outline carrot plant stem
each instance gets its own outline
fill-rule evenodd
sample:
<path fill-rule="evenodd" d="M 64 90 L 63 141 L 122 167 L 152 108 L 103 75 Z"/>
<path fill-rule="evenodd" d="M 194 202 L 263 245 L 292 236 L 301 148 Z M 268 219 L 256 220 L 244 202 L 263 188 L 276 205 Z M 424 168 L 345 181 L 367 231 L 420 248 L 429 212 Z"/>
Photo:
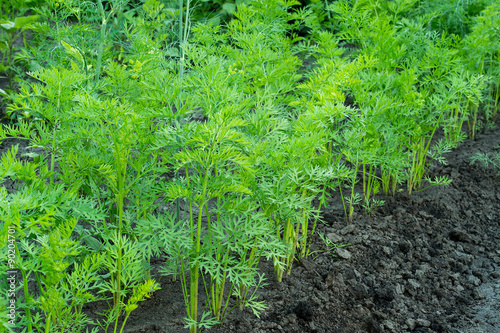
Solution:
<path fill-rule="evenodd" d="M 101 28 L 100 33 L 100 41 L 98 49 L 98 53 L 97 57 L 96 68 L 95 81 L 97 82 L 99 80 L 100 76 L 102 58 L 104 46 L 106 35 L 106 31 L 107 21 L 105 13 L 102 2 L 102 0 L 98 1 L 99 8 L 102 18 Z"/>

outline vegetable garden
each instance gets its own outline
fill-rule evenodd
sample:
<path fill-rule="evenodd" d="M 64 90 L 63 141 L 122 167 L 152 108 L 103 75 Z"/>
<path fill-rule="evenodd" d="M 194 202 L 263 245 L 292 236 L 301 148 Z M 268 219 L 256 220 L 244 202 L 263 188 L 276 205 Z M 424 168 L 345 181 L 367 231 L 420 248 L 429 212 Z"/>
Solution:
<path fill-rule="evenodd" d="M 500 278 L 497 174 L 500 164 L 497 116 L 500 106 L 500 4 L 492 0 L 459 1 L 413 0 L 375 1 L 368 0 L 308 1 L 284 0 L 223 2 L 143 0 L 14 0 L 0 2 L 0 111 L 3 117 L 0 129 L 0 234 L 1 260 L 0 332 L 246 332 L 404 332 L 440 332 L 457 330 L 459 304 L 482 299 L 478 286 Z M 424 314 L 437 308 L 443 312 L 434 318 Z M 409 300 L 428 310 L 414 309 L 405 303 Z M 434 295 L 421 290 L 437 283 Z M 452 272 L 444 277 L 437 275 L 440 270 Z M 159 302 L 164 310 L 150 310 Z"/>

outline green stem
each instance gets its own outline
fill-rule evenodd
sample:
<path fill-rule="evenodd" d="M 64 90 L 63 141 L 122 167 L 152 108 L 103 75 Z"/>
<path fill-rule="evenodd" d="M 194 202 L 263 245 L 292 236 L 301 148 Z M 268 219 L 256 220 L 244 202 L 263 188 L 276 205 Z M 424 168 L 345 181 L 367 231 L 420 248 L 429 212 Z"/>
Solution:
<path fill-rule="evenodd" d="M 342 183 L 343 182 L 339 181 L 339 191 L 341 198 L 343 206 L 344 212 L 346 219 L 346 223 L 349 224 L 349 220 L 346 206 L 345 199 L 342 192 L 342 188 L 341 187 Z"/>
<path fill-rule="evenodd" d="M 368 178 L 367 185 L 367 194 L 366 198 L 368 202 L 370 200 L 373 188 L 374 177 L 373 173 L 373 165 L 370 165 L 369 168 Z"/>
<path fill-rule="evenodd" d="M 19 266 L 23 279 L 24 300 L 26 304 L 26 314 L 28 322 L 28 332 L 33 332 L 32 321 L 29 297 L 28 280 L 25 269 L 20 265 Z M 21 256 L 16 242 L 15 244 L 15 248 L 16 254 L 19 259 L 20 262 L 21 260 Z"/>
<path fill-rule="evenodd" d="M 50 311 L 46 317 L 45 333 L 50 333 L 50 324 L 51 314 Z"/>
<path fill-rule="evenodd" d="M 469 118 L 471 119 L 469 122 L 469 139 L 474 140 L 475 138 L 476 127 L 477 117 L 479 105 L 475 103 L 474 107 L 474 111 L 472 117 Z"/>
<path fill-rule="evenodd" d="M 247 288 L 242 284 L 240 284 L 239 289 L 239 307 L 240 311 L 242 311 L 244 307 L 244 302 L 245 295 Z"/>
<path fill-rule="evenodd" d="M 219 285 L 216 281 L 216 285 L 218 289 L 217 301 L 216 304 L 217 306 L 215 310 L 216 310 L 214 314 L 215 315 L 217 320 L 220 321 L 221 317 L 221 312 L 223 301 L 224 291 L 226 279 L 227 269 L 227 259 L 226 262 L 224 266 L 224 272 L 221 285 Z M 229 249 L 227 249 L 227 254 L 229 251 Z"/>
<path fill-rule="evenodd" d="M 181 56 L 179 64 L 179 77 L 182 78 L 183 76 L 184 64 L 183 59 L 184 61 L 183 42 L 184 42 L 183 37 L 183 0 L 179 0 L 179 52 Z M 179 104 L 179 108 L 178 113 L 180 110 L 180 106 Z M 181 100 L 180 103 L 182 102 Z"/>
<path fill-rule="evenodd" d="M 311 234 L 310 236 L 312 237 L 314 235 L 318 219 L 317 216 L 314 221 L 314 222 Z M 310 249 L 311 243 L 310 241 L 308 248 L 307 246 L 307 252 L 305 253 L 305 257 L 308 257 L 310 253 Z M 320 202 L 320 203 L 318 207 L 318 211 L 320 211 L 322 207 L 323 202 Z M 326 191 L 326 185 L 325 183 L 323 190 L 324 191 Z M 342 200 L 344 201 L 343 197 Z M 345 210 L 345 205 L 344 208 Z M 342 194 L 341 195 L 342 197 Z"/>
<path fill-rule="evenodd" d="M 120 181 L 119 187 L 120 185 L 118 200 L 118 222 L 119 226 L 118 231 L 119 242 L 118 247 L 117 275 L 116 277 L 117 285 L 118 290 L 117 291 L 115 299 L 116 300 L 115 305 L 118 306 L 120 302 L 121 278 L 121 270 L 122 248 L 122 237 L 121 239 L 122 234 L 123 214 L 123 204 L 124 200 L 123 189 L 123 177 L 120 177 Z"/>
<path fill-rule="evenodd" d="M 96 67 L 96 72 L 95 81 L 98 82 L 100 75 L 102 58 L 104 46 L 106 35 L 106 28 L 107 22 L 105 12 L 102 4 L 102 0 L 99 0 L 98 3 L 102 18 L 102 22 L 100 36 L 100 41 L 99 45 L 98 52 Z"/>
<path fill-rule="evenodd" d="M 124 199 L 126 190 L 125 188 L 126 166 L 127 165 L 126 158 L 128 158 L 128 152 L 126 152 L 125 158 L 125 162 L 119 161 L 122 157 L 121 154 L 117 154 L 118 184 L 117 202 L 118 218 L 118 244 L 116 244 L 118 248 L 117 260 L 116 273 L 116 287 L 117 289 L 114 296 L 114 305 L 117 310 L 117 315 L 116 315 L 114 332 L 118 331 L 117 330 L 118 320 L 120 316 L 121 312 L 120 308 L 121 300 L 121 276 L 122 266 L 123 246 L 122 241 L 123 225 L 123 221 Z M 119 152 L 121 147 L 117 147 Z"/>
<path fill-rule="evenodd" d="M 396 193 L 397 187 L 397 185 L 398 183 L 395 175 L 392 175 L 391 178 L 392 192 L 392 196 L 394 197 Z"/>
<path fill-rule="evenodd" d="M 190 283 L 190 288 L 191 316 L 191 320 L 197 322 L 198 293 L 199 287 L 199 263 L 197 262 L 193 268 L 191 268 Z M 200 252 L 201 246 L 201 232 L 202 212 L 204 204 L 203 202 L 200 202 L 199 206 L 199 211 L 197 229 L 195 251 L 196 256 L 198 256 Z M 205 199 L 208 183 L 209 170 L 207 169 L 205 171 L 205 175 L 201 199 L 205 201 Z M 197 333 L 197 326 L 189 328 L 191 333 Z"/>
<path fill-rule="evenodd" d="M 493 106 L 493 112 L 490 121 L 494 122 L 496 119 L 496 115 L 497 117 L 500 95 L 500 84 L 497 84 L 494 89 L 493 93 L 494 97 Z"/>
<path fill-rule="evenodd" d="M 183 77 L 184 68 L 184 64 L 183 60 L 184 56 L 182 44 L 183 44 L 182 32 L 183 30 L 183 0 L 179 0 L 179 50 L 181 57 L 179 64 L 179 73 L 180 85 Z M 182 87 L 181 87 L 178 98 L 177 115 L 181 113 L 183 95 L 182 92 Z M 180 198 L 177 198 L 176 203 L 176 220 L 179 221 L 180 219 Z M 176 127 L 179 125 L 180 120 L 179 116 L 175 117 Z M 178 176 L 178 170 L 176 170 L 175 175 L 176 179 Z M 176 141 L 179 142 L 179 138 L 176 134 Z M 193 230 L 193 228 L 190 229 Z"/>
<path fill-rule="evenodd" d="M 55 160 L 56 149 L 57 135 L 57 124 L 58 126 L 57 120 L 55 120 L 53 126 L 54 126 L 53 131 L 52 149 L 51 160 L 51 172 L 50 184 L 51 186 L 54 182 L 54 178 Z M 60 81 L 59 83 L 58 92 L 58 96 L 56 110 L 56 116 L 59 114 L 60 106 L 61 84 Z"/>
<path fill-rule="evenodd" d="M 28 46 L 26 38 L 25 31 L 22 31 L 23 40 L 24 48 L 27 49 L 28 49 Z"/>
<path fill-rule="evenodd" d="M 308 227 L 309 217 L 305 210 L 303 212 L 302 221 L 303 219 L 302 228 L 302 235 L 303 233 L 302 245 L 300 251 L 300 258 L 305 257 L 306 253 L 307 245 L 308 231 Z M 304 200 L 307 194 L 307 191 L 304 188 L 303 192 L 302 197 Z M 297 232 L 295 236 L 296 240 L 295 241 L 296 244 L 299 236 L 299 233 Z"/>
<path fill-rule="evenodd" d="M 192 200 L 188 199 L 189 203 L 189 216 L 191 236 L 191 240 L 195 239 L 194 238 L 194 223 L 193 208 L 193 204 Z M 189 169 L 187 165 L 185 167 L 186 180 L 187 188 L 190 188 L 190 184 Z"/>
<path fill-rule="evenodd" d="M 122 333 L 128 318 L 129 318 L 129 317 L 131 313 L 130 311 L 129 314 L 128 312 L 122 324 L 120 331 L 120 333 Z"/>
<path fill-rule="evenodd" d="M 366 193 L 366 182 L 365 178 L 366 174 L 366 165 L 363 161 L 363 167 L 362 165 L 363 173 L 363 194 L 366 199 L 367 194 Z"/>
<path fill-rule="evenodd" d="M 14 64 L 13 61 L 13 44 L 15 40 L 15 37 L 11 37 L 14 39 L 9 43 L 9 54 L 8 58 L 9 62 L 9 67 L 7 73 L 8 78 L 9 82 L 9 87 L 12 91 L 13 89 L 13 81 L 12 79 L 13 75 L 13 71 L 12 69 Z"/>
<path fill-rule="evenodd" d="M 114 330 L 114 331 L 112 332 L 117 333 L 118 326 L 118 322 L 120 315 L 121 310 L 119 306 L 115 307 L 116 314 Z"/>
<path fill-rule="evenodd" d="M 37 284 L 39 288 L 42 293 L 45 292 L 43 286 L 38 272 L 35 272 L 35 279 L 37 282 Z"/>
<path fill-rule="evenodd" d="M 287 275 L 290 275 L 291 273 L 292 268 L 293 264 L 293 259 L 295 258 L 295 254 L 297 247 L 299 235 L 301 224 L 299 223 L 298 222 L 295 231 L 295 235 L 291 234 L 291 237 L 295 238 L 293 240 L 292 252 L 289 257 L 287 263 Z M 304 230 L 304 225 L 302 225 L 302 231 L 305 236 L 303 237 L 306 237 L 307 233 L 307 229 Z M 293 227 L 292 226 L 291 231 L 293 231 Z M 307 221 L 306 223 L 306 229 L 307 227 Z"/>
<path fill-rule="evenodd" d="M 180 260 L 182 278 L 180 279 L 182 291 L 183 293 L 185 305 L 187 312 L 188 317 L 190 317 L 190 308 L 188 302 L 188 295 L 186 279 L 186 270 L 184 266 L 184 263 L 183 258 L 180 253 L 180 250 L 178 246 L 176 246 L 177 251 L 177 255 Z"/>
<path fill-rule="evenodd" d="M 351 192 L 349 204 L 349 212 L 348 223 L 349 225 L 352 221 L 352 217 L 354 209 L 354 194 L 355 186 L 357 178 L 358 171 L 359 167 L 359 163 L 358 156 L 356 158 L 356 162 L 355 171 L 353 175 L 352 183 L 351 188 Z"/>
<path fill-rule="evenodd" d="M 419 139 L 420 140 L 417 144 L 413 144 L 414 149 L 413 156 L 412 166 L 409 174 L 408 187 L 408 194 L 412 195 L 411 194 L 413 189 L 417 189 L 421 182 L 426 170 L 425 167 L 427 160 L 427 154 L 429 150 L 432 139 L 437 129 L 444 111 L 443 109 L 440 114 L 429 137 L 426 142 L 425 136 Z M 420 158 L 416 162 L 417 156 Z"/>

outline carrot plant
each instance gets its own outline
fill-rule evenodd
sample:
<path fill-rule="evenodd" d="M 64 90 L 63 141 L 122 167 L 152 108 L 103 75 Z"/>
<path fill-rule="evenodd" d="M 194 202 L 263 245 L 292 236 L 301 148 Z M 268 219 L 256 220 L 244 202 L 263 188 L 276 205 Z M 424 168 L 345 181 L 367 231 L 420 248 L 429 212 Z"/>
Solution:
<path fill-rule="evenodd" d="M 479 109 L 483 105 L 486 121 L 490 122 L 495 119 L 498 111 L 498 101 L 500 97 L 499 82 L 500 73 L 498 69 L 500 49 L 500 45 L 498 42 L 498 32 L 494 29 L 500 23 L 500 7 L 496 4 L 492 4 L 483 11 L 480 16 L 476 17 L 473 22 L 472 31 L 463 41 L 462 50 L 467 70 L 471 71 L 470 75 L 480 81 L 474 85 L 478 88 L 467 102 L 467 108 L 471 110 L 467 121 L 469 126 L 469 138 L 474 139 Z M 483 93 L 484 91 L 488 97 L 488 103 L 483 103 L 484 98 Z"/>
<path fill-rule="evenodd" d="M 473 164 L 476 162 L 480 162 L 483 166 L 487 168 L 491 165 L 492 166 L 496 169 L 500 170 L 500 153 L 496 152 L 492 153 L 477 153 L 473 156 L 470 159 L 470 163 Z M 498 171 L 497 175 L 500 175 L 500 171 Z M 500 148 L 500 147 L 496 147 L 497 149 Z"/>
<path fill-rule="evenodd" d="M 100 285 L 103 292 L 108 291 L 113 294 L 113 302 L 105 326 L 114 321 L 114 332 L 118 331 L 118 321 L 123 310 L 128 314 L 136 305 L 123 303 L 126 295 L 135 292 L 139 293 L 138 299 L 145 297 L 144 288 L 151 288 L 151 292 L 158 288 L 148 280 L 142 284 L 147 270 L 148 255 L 144 245 L 136 242 L 132 243 L 130 238 L 138 240 L 131 227 L 132 220 L 150 211 L 155 199 L 147 194 L 134 198 L 136 213 L 126 212 L 125 202 L 131 190 L 141 190 L 136 185 L 141 179 L 145 179 L 156 170 L 156 154 L 137 154 L 150 146 L 152 138 L 153 116 L 142 111 L 149 108 L 148 102 L 137 99 L 143 86 L 135 84 L 133 80 L 139 80 L 148 68 L 138 60 L 131 59 L 132 67 L 111 64 L 106 70 L 105 86 L 101 86 L 102 98 L 97 97 L 90 76 L 80 72 L 86 70 L 78 68 L 67 70 L 54 68 L 32 73 L 40 81 L 23 87 L 20 94 L 15 97 L 10 112 L 22 109 L 25 115 L 35 114 L 40 121 L 17 129 L 9 127 L 6 134 L 11 137 L 23 137 L 30 140 L 32 145 L 48 150 L 50 154 L 50 183 L 61 182 L 72 188 L 77 188 L 85 196 L 96 196 L 100 207 L 108 211 L 108 223 L 94 223 L 95 230 L 104 229 L 100 237 L 105 246 L 101 248 L 106 258 L 106 267 L 110 273 L 110 281 Z M 90 90 L 74 90 L 83 86 Z"/>
<path fill-rule="evenodd" d="M 178 221 L 168 214 L 159 220 L 151 227 L 153 221 L 146 225 L 151 237 L 165 224 L 169 227 L 167 232 L 161 232 L 159 238 L 152 242 L 171 255 L 180 266 L 181 272 L 181 282 L 187 310 L 187 325 L 193 333 L 201 328 L 210 326 L 223 319 L 228 303 L 224 301 L 226 280 L 238 291 L 237 295 L 241 298 L 240 291 L 255 285 L 255 260 L 259 247 L 273 253 L 277 252 L 277 244 L 265 219 L 259 218 L 257 213 L 251 217 L 256 207 L 244 197 L 251 194 L 245 183 L 245 176 L 249 176 L 253 172 L 248 153 L 248 143 L 237 129 L 246 125 L 233 107 L 227 107 L 211 116 L 211 120 L 205 124 L 186 125 L 182 128 L 166 128 L 159 133 L 158 147 L 178 147 L 179 151 L 172 157 L 168 148 L 162 158 L 165 162 L 172 163 L 175 169 L 185 169 L 185 177 L 160 185 L 160 193 L 171 202 L 180 198 L 186 201 L 185 209 L 189 216 L 184 220 Z M 205 286 L 210 309 L 214 319 L 209 319 L 209 313 L 204 313 L 200 318 L 198 314 L 200 280 Z M 261 308 L 260 304 L 251 299 L 244 302 L 257 312 Z M 210 282 L 205 281 L 204 273 L 209 276 Z"/>
<path fill-rule="evenodd" d="M 455 34 L 463 37 L 470 33 L 474 18 L 486 7 L 495 1 L 489 0 L 473 0 L 466 2 L 458 0 L 452 0 L 444 2 L 437 0 L 427 0 L 423 1 L 418 1 L 419 6 L 415 9 L 418 14 L 433 13 L 433 18 L 428 24 L 429 30 L 440 31 L 451 34 Z"/>
<path fill-rule="evenodd" d="M 90 200 L 78 199 L 74 188 L 66 192 L 62 186 L 39 189 L 43 183 L 37 186 L 33 183 L 28 187 L 22 187 L 20 192 L 13 194 L 2 193 L 2 204 L 0 208 L 0 217 L 4 222 L 2 231 L 12 226 L 16 229 L 16 239 L 14 243 L 16 251 L 15 268 L 19 269 L 23 277 L 24 302 L 18 308 L 24 308 L 27 315 L 25 321 L 19 323 L 32 331 L 41 332 L 84 332 L 91 325 L 98 325 L 82 312 L 84 304 L 105 298 L 95 293 L 103 288 L 103 280 L 100 274 L 109 264 L 105 264 L 105 256 L 100 253 L 96 253 L 82 257 L 82 252 L 89 252 L 72 236 L 78 217 L 84 217 L 87 221 L 104 219 L 104 214 L 94 207 Z M 128 317 L 137 302 L 143 300 L 145 295 L 155 289 L 154 280 L 149 280 L 134 293 L 124 307 Z M 10 178 L 28 180 L 23 171 L 27 171 L 27 164 L 21 165 L 13 159 L 15 151 L 8 155 L 4 155 L 2 162 L 15 162 L 14 172 L 9 172 Z M 30 294 L 28 284 L 34 275 L 40 294 Z M 2 236 L 2 248 L 6 249 L 6 232 Z M 37 177 L 35 173 L 30 177 Z M 14 174 L 16 169 L 21 170 Z"/>
<path fill-rule="evenodd" d="M 107 93 L 112 98 L 100 100 L 88 95 L 80 96 L 78 105 L 73 111 L 74 123 L 79 125 L 75 130 L 75 137 L 94 139 L 85 143 L 87 158 L 93 164 L 87 165 L 72 164 L 71 168 L 78 168 L 84 175 L 86 170 L 93 171 L 89 176 L 105 178 L 105 184 L 112 195 L 109 202 L 110 219 L 115 225 L 104 234 L 108 245 L 104 250 L 108 257 L 108 268 L 111 274 L 111 279 L 104 290 L 113 292 L 112 316 L 115 320 L 114 329 L 116 333 L 120 313 L 123 309 L 128 314 L 134 306 L 125 305 L 124 296 L 130 292 L 149 293 L 157 289 L 156 285 L 147 281 L 141 284 L 145 277 L 144 272 L 143 259 L 149 260 L 140 254 L 142 245 L 131 240 L 137 237 L 131 227 L 134 216 L 126 214 L 125 202 L 130 192 L 139 181 L 145 180 L 156 171 L 157 153 L 139 154 L 152 144 L 151 128 L 153 124 L 153 117 L 141 112 L 141 108 L 147 108 L 147 103 L 142 103 L 134 98 L 141 90 L 128 89 L 121 83 L 124 77 L 138 75 L 137 70 L 130 73 L 121 66 L 110 66 L 107 70 Z M 146 195 L 135 198 L 136 209 L 147 209 L 136 213 L 134 217 L 140 217 L 149 208 L 143 204 L 154 201 Z M 144 290 L 150 287 L 150 292 Z"/>
<path fill-rule="evenodd" d="M 297 147 L 296 151 L 289 149 L 296 156 L 305 156 L 308 165 L 292 163 L 292 167 L 298 174 L 294 177 L 302 197 L 307 200 L 308 209 L 302 210 L 300 243 L 298 254 L 299 259 L 305 257 L 309 254 L 308 233 L 310 215 L 309 211 L 312 206 L 314 210 L 320 211 L 325 204 L 327 191 L 336 188 L 337 184 L 349 176 L 350 172 L 338 155 L 333 157 L 332 139 L 335 133 L 336 117 L 343 116 L 346 109 L 339 106 L 336 106 L 324 109 L 316 107 L 301 114 L 293 125 L 293 138 L 290 143 L 292 147 Z M 311 237 L 314 233 L 318 217 L 313 215 L 314 221 Z M 313 202 L 314 197 L 319 199 L 317 206 Z M 292 154 L 291 159 L 295 159 Z M 296 238 L 300 236 L 296 233 Z"/>
<path fill-rule="evenodd" d="M 0 218 L 2 222 L 1 244 L 2 254 L 6 258 L 6 249 L 15 249 L 15 258 L 12 262 L 12 268 L 18 269 L 22 276 L 22 293 L 25 300 L 17 305 L 26 312 L 26 318 L 17 324 L 36 332 L 83 332 L 87 325 L 94 324 L 82 311 L 83 304 L 100 299 L 95 293 L 101 281 L 99 273 L 102 267 L 102 256 L 98 253 L 82 257 L 85 249 L 72 235 L 78 219 L 99 220 L 103 218 L 102 212 L 95 208 L 91 200 L 78 198 L 76 188 L 65 189 L 62 185 L 46 186 L 44 179 L 50 172 L 42 159 L 38 162 L 22 162 L 16 158 L 17 146 L 14 146 L 10 151 L 2 156 L 0 162 L 3 172 L 0 176 L 2 180 L 9 178 L 18 182 L 20 188 L 14 193 L 8 193 L 3 187 L 1 191 Z M 39 290 L 38 294 L 31 293 L 27 284 L 35 280 Z M 15 230 L 15 236 L 7 232 L 11 228 Z"/>
<path fill-rule="evenodd" d="M 288 22 L 291 18 L 292 6 L 297 5 L 297 1 L 272 1 L 262 2 L 254 1 L 249 5 L 241 5 L 235 13 L 236 18 L 229 23 L 228 30 L 227 43 L 224 47 L 224 51 L 227 55 L 228 60 L 233 62 L 229 71 L 239 85 L 240 91 L 247 95 L 250 102 L 248 107 L 252 107 L 253 100 L 272 100 L 274 105 L 281 107 L 293 101 L 293 91 L 296 83 L 302 76 L 296 73 L 301 62 L 294 52 L 294 43 L 298 42 L 300 38 L 294 38 L 294 26 Z"/>
<path fill-rule="evenodd" d="M 264 212 L 277 227 L 284 228 L 276 235 L 287 244 L 289 252 L 288 258 L 275 258 L 275 268 L 278 281 L 282 280 L 284 272 L 290 273 L 296 251 L 299 258 L 306 257 L 309 253 L 309 246 L 308 239 L 313 234 L 318 220 L 318 213 L 325 203 L 327 190 L 336 187 L 338 181 L 347 177 L 349 172 L 338 157 L 332 155 L 331 141 L 335 131 L 335 116 L 343 116 L 346 110 L 338 106 L 330 105 L 324 108 L 311 106 L 285 128 L 286 132 L 274 131 L 252 133 L 256 142 L 260 156 L 257 162 L 262 173 L 258 175 L 259 182 L 256 186 L 256 192 Z M 263 119 L 259 124 L 265 128 L 270 128 Z M 309 233 L 309 220 L 313 220 L 311 235 Z M 283 127 L 273 119 L 269 119 L 270 123 Z M 314 202 L 317 197 L 320 202 Z"/>
<path fill-rule="evenodd" d="M 260 166 L 262 174 L 260 178 L 255 191 L 260 204 L 264 213 L 272 223 L 274 228 L 276 228 L 276 237 L 284 242 L 287 246 L 287 255 L 273 258 L 277 280 L 281 282 L 285 272 L 290 272 L 298 245 L 300 234 L 300 229 L 302 225 L 317 213 L 310 205 L 310 201 L 314 198 L 307 195 L 307 191 L 301 191 L 300 185 L 303 175 L 298 165 L 294 168 L 292 160 L 295 155 L 291 147 L 291 142 L 286 142 L 286 147 L 281 151 L 272 153 L 265 157 L 264 164 Z"/>
<path fill-rule="evenodd" d="M 104 46 L 106 42 L 106 36 L 108 32 L 107 25 L 112 16 L 116 14 L 118 11 L 122 10 L 124 6 L 128 3 L 128 0 L 122 0 L 110 1 L 106 4 L 110 8 L 105 8 L 102 0 L 98 0 L 97 3 L 101 20 L 100 37 L 98 49 L 97 56 L 95 71 L 95 81 L 99 80 L 101 72 L 102 61 L 104 49 Z"/>
<path fill-rule="evenodd" d="M 274 123 L 272 119 L 268 122 L 261 118 L 274 105 L 279 108 L 292 101 L 294 84 L 300 77 L 296 72 L 300 62 L 293 54 L 292 40 L 286 37 L 285 33 L 295 28 L 286 22 L 288 8 L 296 2 L 283 3 L 271 1 L 266 4 L 267 15 L 263 15 L 262 3 L 252 2 L 250 6 L 240 5 L 235 13 L 236 19 L 230 22 L 227 36 L 238 48 L 224 45 L 228 60 L 236 61 L 229 68 L 229 78 L 224 74 L 220 60 L 217 67 L 210 64 L 204 67 L 216 69 L 210 76 L 210 81 L 196 77 L 196 86 L 204 87 L 202 96 L 204 108 L 210 107 L 206 112 L 210 114 L 214 108 L 219 108 L 231 99 L 242 103 L 244 108 L 254 108 L 255 112 L 246 113 L 244 117 L 250 124 L 244 132 L 248 139 L 258 145 L 262 144 L 263 137 L 267 137 Z M 261 164 L 265 171 L 261 176 L 261 185 L 254 188 L 255 195 L 259 196 L 261 204 L 265 205 L 264 211 L 268 218 L 274 219 L 275 226 L 284 230 L 276 235 L 288 244 L 290 253 L 287 259 L 275 259 L 278 279 L 281 280 L 284 269 L 290 271 L 294 256 L 294 249 L 299 247 L 299 236 L 303 245 L 300 251 L 304 257 L 306 251 L 307 237 L 310 214 L 310 203 L 316 194 L 326 190 L 326 179 L 334 174 L 334 170 L 322 169 L 326 164 L 308 169 L 309 158 L 301 166 L 297 163 L 295 170 L 292 164 L 276 165 L 282 159 L 289 161 L 299 152 L 287 152 L 278 148 L 286 157 L 268 156 L 269 160 Z M 325 149 L 322 137 L 316 146 L 312 143 L 323 135 L 319 132 L 314 133 L 307 129 L 308 124 L 301 124 L 302 128 L 293 136 L 288 144 L 291 151 L 295 145 L 302 145 L 301 150 L 313 159 L 318 159 L 311 155 L 316 148 Z M 295 192 L 294 184 L 302 188 L 297 195 L 302 206 L 282 208 L 297 217 L 277 217 L 281 210 L 276 196 L 280 197 Z M 207 40 L 228 41 L 226 37 L 215 34 L 216 30 L 198 27 L 195 31 L 195 39 L 199 41 L 207 52 L 214 52 Z M 275 192 L 271 189 L 277 181 L 281 183 L 279 192 L 272 195 L 274 203 L 269 201 L 267 195 L 260 196 L 267 191 Z M 229 88 L 231 83 L 238 87 L 243 93 L 248 94 L 248 101 L 244 103 L 234 89 Z M 278 131 L 274 131 L 273 138 L 281 141 Z M 265 174 L 273 170 L 277 173 L 273 176 Z M 286 126 L 284 121 L 278 126 Z M 299 231 L 302 226 L 302 238 Z M 225 87 L 217 89 L 221 84 Z"/>
<path fill-rule="evenodd" d="M 409 194 L 419 188 L 431 160 L 442 161 L 441 155 L 461 139 L 460 133 L 461 121 L 465 120 L 463 114 L 455 115 L 451 111 L 463 112 L 467 109 L 461 105 L 462 101 L 453 82 L 460 83 L 471 91 L 480 92 L 482 87 L 479 81 L 458 79 L 454 71 L 453 64 L 459 65 L 457 44 L 455 37 L 428 34 L 426 24 L 431 17 L 425 16 L 413 16 L 413 1 L 382 4 L 360 1 L 342 1 L 331 5 L 328 9 L 339 14 L 335 18 L 345 29 L 337 34 L 357 42 L 360 48 L 356 53 L 376 59 L 375 65 L 368 71 L 362 72 L 362 82 L 353 88 L 354 101 L 361 109 L 359 117 L 364 114 L 368 115 L 362 123 L 364 145 L 361 149 L 373 157 L 380 156 L 380 160 L 368 158 L 371 163 L 363 169 L 363 178 L 365 198 L 369 196 L 368 190 L 377 189 L 378 180 L 374 173 L 380 165 L 382 188 L 387 194 L 392 181 L 392 194 L 396 192 L 396 186 L 406 179 Z M 431 149 L 431 144 L 435 131 L 443 124 L 448 124 L 449 142 L 440 144 Z M 444 94 L 450 98 L 447 102 L 439 105 L 432 103 L 436 94 Z M 450 182 L 445 178 L 439 177 L 431 181 L 432 186 Z M 354 8 L 358 8 L 356 16 L 349 16 L 349 11 Z M 457 108 L 450 108 L 453 99 L 459 100 Z M 366 201 L 365 205 L 369 211 L 370 204 Z M 435 157 L 428 160 L 429 153 Z M 361 152 L 357 158 L 365 156 Z M 401 158 L 406 155 L 407 159 Z"/>
<path fill-rule="evenodd" d="M 33 120 L 29 127 L 31 127 L 31 132 L 27 133 L 17 130 L 13 127 L 10 127 L 7 132 L 9 136 L 23 138 L 29 140 L 33 140 L 32 145 L 46 150 L 50 155 L 50 170 L 52 174 L 49 182 L 54 183 L 55 167 L 59 146 L 65 140 L 60 136 L 65 134 L 70 122 L 67 110 L 71 107 L 78 85 L 85 81 L 86 76 L 77 71 L 60 68 L 50 68 L 35 72 L 29 74 L 38 81 L 29 84 L 23 83 L 18 94 L 13 97 L 13 101 L 8 108 L 8 113 L 25 122 Z M 42 100 L 45 96 L 47 100 Z"/>
<path fill-rule="evenodd" d="M 31 23 L 36 22 L 40 17 L 36 15 L 32 15 L 16 17 L 12 21 L 6 20 L 0 20 L 0 29 L 4 32 L 0 37 L 0 52 L 2 52 L 2 61 L 0 65 L 0 73 L 6 73 L 9 83 L 10 90 L 14 90 L 14 81 L 16 68 L 16 64 L 22 60 L 22 57 L 16 57 L 14 43 L 22 33 L 25 47 L 27 46 L 25 34 L 25 31 L 29 29 Z"/>

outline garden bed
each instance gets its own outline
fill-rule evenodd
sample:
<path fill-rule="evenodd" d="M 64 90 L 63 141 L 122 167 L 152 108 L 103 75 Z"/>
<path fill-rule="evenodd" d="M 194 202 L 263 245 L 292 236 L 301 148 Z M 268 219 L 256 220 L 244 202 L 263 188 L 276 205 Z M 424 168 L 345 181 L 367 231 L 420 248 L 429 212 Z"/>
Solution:
<path fill-rule="evenodd" d="M 351 244 L 335 258 L 332 252 L 317 253 L 300 263 L 296 263 L 292 272 L 279 283 L 275 281 L 272 262 L 263 262 L 260 267 L 266 273 L 268 285 L 258 292 L 269 308 L 257 318 L 249 311 L 234 309 L 222 325 L 212 328 L 208 332 L 443 332 L 491 333 L 500 332 L 500 196 L 497 170 L 485 168 L 477 162 L 471 166 L 470 157 L 479 151 L 486 153 L 494 151 L 500 143 L 499 130 L 478 136 L 477 141 L 466 141 L 446 156 L 449 165 L 432 167 L 431 172 L 450 176 L 453 180 L 452 185 L 436 187 L 414 194 L 399 193 L 394 197 L 382 197 L 387 202 L 371 219 L 359 212 L 351 225 L 346 225 L 343 209 L 339 198 L 333 198 L 323 214 L 326 225 L 318 226 L 318 231 L 324 234 L 335 243 Z M 183 332 L 185 310 L 179 282 L 173 282 L 170 278 L 158 276 L 162 289 L 156 292 L 131 315 L 126 332 Z M 87 314 L 96 314 L 106 309 L 105 304 L 87 304 Z M 324 242 L 316 235 L 312 247 L 316 250 L 327 250 Z M 163 263 L 158 260 L 157 267 Z"/>
<path fill-rule="evenodd" d="M 497 120 L 500 109 L 500 44 L 495 32 L 500 23 L 500 5 L 493 0 L 469 2 L 339 0 L 334 2 L 281 0 L 192 3 L 157 0 L 39 1 L 0 3 L 0 99 L 0 272 L 0 333 L 37 332 L 49 333 L 198 332 L 499 332 L 500 273 L 499 222 L 500 139 Z"/>

